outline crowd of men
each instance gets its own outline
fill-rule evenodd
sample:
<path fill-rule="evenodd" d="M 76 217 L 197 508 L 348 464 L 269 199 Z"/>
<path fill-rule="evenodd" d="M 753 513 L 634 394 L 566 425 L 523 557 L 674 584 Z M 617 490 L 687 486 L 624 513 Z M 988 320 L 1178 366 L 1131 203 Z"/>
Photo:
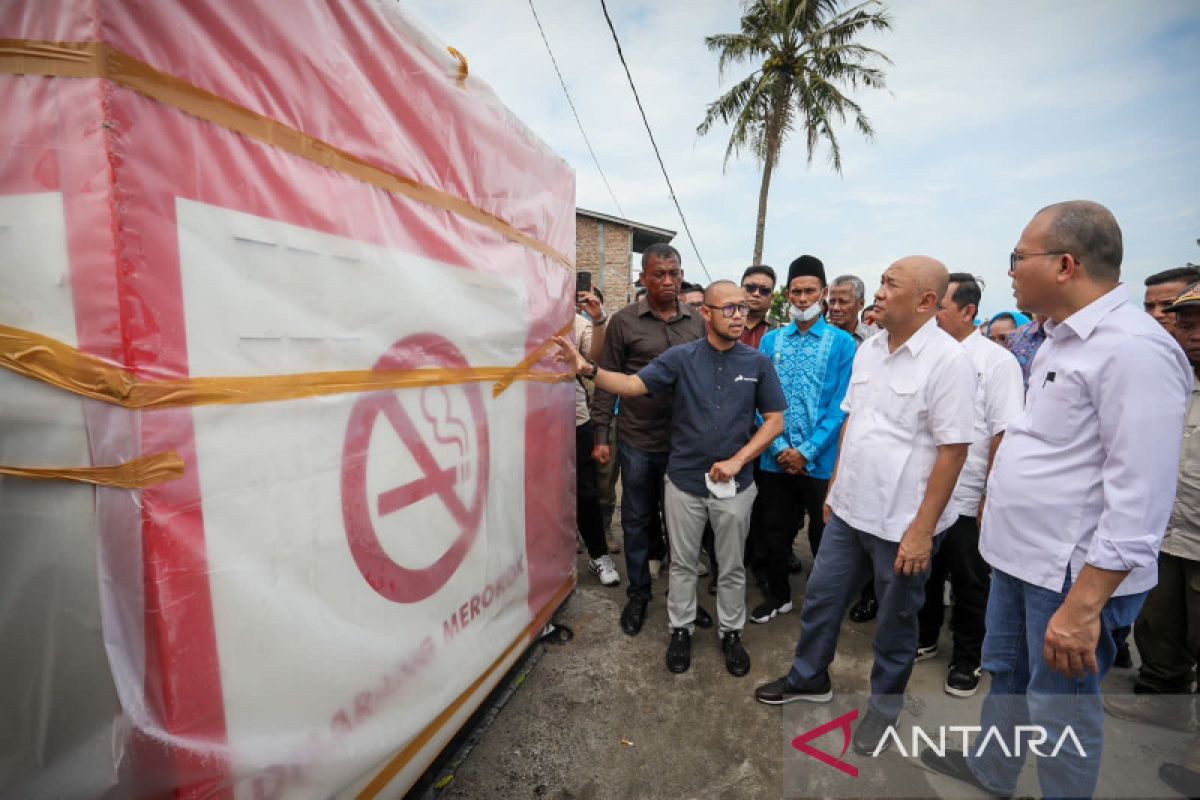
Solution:
<path fill-rule="evenodd" d="M 992 677 L 980 724 L 1019 737 L 1021 726 L 1042 725 L 1052 740 L 1069 725 L 1091 757 L 1061 753 L 1038 764 L 1045 796 L 1088 797 L 1095 791 L 1103 733 L 1100 684 L 1111 665 L 1129 657 L 1125 642 L 1130 626 L 1142 661 L 1134 698 L 1108 698 L 1108 713 L 1190 731 L 1194 709 L 1174 696 L 1193 692 L 1200 649 L 1200 346 L 1200 270 L 1171 269 L 1146 280 L 1144 313 L 1131 304 L 1119 274 L 1124 250 L 1119 225 L 1107 208 L 1089 201 L 1068 201 L 1041 209 L 1022 232 L 1008 264 L 1017 308 L 977 327 L 982 282 L 924 255 L 900 258 L 885 270 L 868 316 L 863 281 L 847 274 L 828 282 L 822 260 L 806 254 L 790 263 L 783 286 L 787 324 L 769 317 L 777 276 L 768 266 L 751 266 L 738 283 L 722 280 L 703 288 L 684 283 L 680 255 L 668 245 L 651 245 L 642 257 L 643 296 L 608 319 L 588 292 L 579 295 L 583 315 L 573 342 L 559 338 L 560 355 L 579 375 L 580 530 L 589 551 L 589 568 L 607 585 L 620 581 L 601 531 L 592 463 L 619 462 L 623 490 L 621 508 L 628 599 L 619 620 L 626 635 L 640 634 L 650 600 L 652 548 L 669 547 L 667 669 L 678 674 L 690 669 L 693 629 L 714 624 L 696 600 L 702 551 L 710 555 L 718 627 L 728 672 L 747 675 L 751 660 L 741 636 L 748 620 L 762 625 L 799 607 L 802 632 L 787 674 L 754 690 L 760 703 L 829 702 L 834 694 L 829 671 L 847 609 L 853 621 L 877 618 L 869 708 L 852 735 L 857 753 L 876 754 L 899 717 L 913 664 L 936 653 L 944 616 L 943 585 L 950 583 L 952 656 L 943 688 L 953 696 L 973 696 L 985 669 Z M 997 796 L 1012 796 L 1025 758 L 1020 748 L 921 754 L 926 765 Z M 1181 762 L 1162 765 L 1161 778 L 1186 796 L 1200 795 L 1199 739 Z M 794 540 L 803 527 L 814 559 L 803 597 L 793 596 Z M 760 579 L 764 601 L 747 610 L 746 572 Z"/>

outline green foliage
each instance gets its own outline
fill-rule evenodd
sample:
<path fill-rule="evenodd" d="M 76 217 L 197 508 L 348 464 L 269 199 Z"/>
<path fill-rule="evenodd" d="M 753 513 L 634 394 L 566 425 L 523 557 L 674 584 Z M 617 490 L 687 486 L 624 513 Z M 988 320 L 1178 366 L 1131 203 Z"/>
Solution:
<path fill-rule="evenodd" d="M 787 300 L 785 295 L 782 290 L 777 290 L 772 297 L 772 303 L 767 315 L 769 319 L 783 324 L 790 321 L 788 316 L 787 307 Z"/>

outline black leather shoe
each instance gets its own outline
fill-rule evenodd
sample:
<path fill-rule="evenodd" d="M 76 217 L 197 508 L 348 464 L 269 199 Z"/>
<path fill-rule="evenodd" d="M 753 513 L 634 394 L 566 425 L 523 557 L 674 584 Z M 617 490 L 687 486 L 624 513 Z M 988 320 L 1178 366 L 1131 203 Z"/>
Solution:
<path fill-rule="evenodd" d="M 876 755 L 877 747 L 879 753 L 885 752 L 890 746 L 891 742 L 890 738 L 885 740 L 884 735 L 888 727 L 894 725 L 895 720 L 890 720 L 877 713 L 872 709 L 868 708 L 866 715 L 856 726 L 853 737 L 853 747 L 855 752 L 861 755 Z"/>
<path fill-rule="evenodd" d="M 746 675 L 750 668 L 750 657 L 740 639 L 741 632 L 736 630 L 725 631 L 722 637 L 722 649 L 724 654 L 726 667 L 729 673 L 735 677 L 741 677 Z"/>
<path fill-rule="evenodd" d="M 702 607 L 697 605 L 694 623 L 695 626 L 702 629 L 710 629 L 713 625 L 713 620 L 707 611 Z"/>
<path fill-rule="evenodd" d="M 622 612 L 620 619 L 621 628 L 624 633 L 630 636 L 636 636 L 641 630 L 644 623 L 648 601 L 641 598 L 630 598 Z"/>
<path fill-rule="evenodd" d="M 946 750 L 944 755 L 939 755 L 931 748 L 927 748 L 920 753 L 920 759 L 924 766 L 933 771 L 967 784 L 985 793 L 990 797 L 998 797 L 981 783 L 970 769 L 963 753 L 955 750 Z"/>
<path fill-rule="evenodd" d="M 687 629 L 677 628 L 671 631 L 671 638 L 666 655 L 666 664 L 669 671 L 676 674 L 684 673 L 689 669 L 691 658 L 691 636 Z"/>
<path fill-rule="evenodd" d="M 878 613 L 878 603 L 876 599 L 870 598 L 865 599 L 860 599 L 851 609 L 849 613 L 849 618 L 852 622 L 859 623 L 864 623 L 875 619 Z"/>

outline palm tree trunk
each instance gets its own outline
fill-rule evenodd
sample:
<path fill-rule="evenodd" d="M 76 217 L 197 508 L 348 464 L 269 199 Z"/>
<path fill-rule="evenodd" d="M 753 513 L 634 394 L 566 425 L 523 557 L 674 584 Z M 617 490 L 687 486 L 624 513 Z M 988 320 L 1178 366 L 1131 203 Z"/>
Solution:
<path fill-rule="evenodd" d="M 770 121 L 766 133 L 766 144 L 759 198 L 756 227 L 754 251 L 752 265 L 760 265 L 762 261 L 768 196 L 772 175 L 778 156 L 781 140 L 780 124 L 777 118 Z"/>
<path fill-rule="evenodd" d="M 773 167 L 772 160 L 769 153 L 767 158 L 764 162 L 759 196 L 754 248 L 751 264 L 759 266 L 762 262 L 762 255 L 764 244 L 764 237 L 768 197 Z"/>

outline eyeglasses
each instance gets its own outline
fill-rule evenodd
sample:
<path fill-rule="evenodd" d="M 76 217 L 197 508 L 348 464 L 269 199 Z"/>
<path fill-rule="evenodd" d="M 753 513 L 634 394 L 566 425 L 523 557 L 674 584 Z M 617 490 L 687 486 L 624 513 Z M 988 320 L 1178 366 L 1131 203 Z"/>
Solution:
<path fill-rule="evenodd" d="M 1010 263 L 1009 272 L 1014 272 L 1021 260 L 1031 257 L 1053 255 L 1067 255 L 1068 251 L 1050 251 L 1038 253 L 1019 253 L 1015 250 L 1010 253 Z"/>
<path fill-rule="evenodd" d="M 719 306 L 705 303 L 704 305 L 711 309 L 719 309 L 725 318 L 732 318 L 739 313 L 743 316 L 747 316 L 750 309 L 747 304 L 738 304 L 730 303 Z"/>
<path fill-rule="evenodd" d="M 766 297 L 773 294 L 773 290 L 765 286 L 754 284 L 746 284 L 741 287 L 748 294 L 754 294 Z"/>

